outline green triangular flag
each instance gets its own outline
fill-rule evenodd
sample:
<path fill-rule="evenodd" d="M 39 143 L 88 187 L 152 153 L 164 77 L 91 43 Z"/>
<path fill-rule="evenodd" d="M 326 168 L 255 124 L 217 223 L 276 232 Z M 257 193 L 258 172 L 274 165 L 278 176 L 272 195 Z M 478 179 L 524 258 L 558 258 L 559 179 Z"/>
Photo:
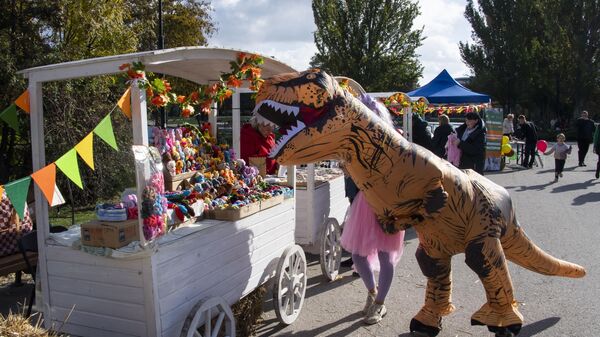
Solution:
<path fill-rule="evenodd" d="M 11 128 L 17 131 L 18 131 L 18 118 L 17 113 L 16 106 L 13 102 L 10 106 L 0 113 L 0 119 L 4 120 Z"/>
<path fill-rule="evenodd" d="M 114 135 L 112 125 L 111 119 L 109 114 L 98 124 L 94 130 L 94 134 L 95 133 L 103 140 L 113 148 L 118 151 L 118 149 Z"/>
<path fill-rule="evenodd" d="M 55 162 L 56 166 L 72 181 L 80 188 L 83 189 L 82 183 L 78 166 L 77 157 L 77 153 L 74 147 Z"/>
<path fill-rule="evenodd" d="M 29 186 L 31 179 L 30 176 L 23 178 L 5 185 L 4 186 L 7 196 L 9 199 L 20 218 L 20 219 L 24 219 L 24 215 L 26 200 L 28 194 Z"/>

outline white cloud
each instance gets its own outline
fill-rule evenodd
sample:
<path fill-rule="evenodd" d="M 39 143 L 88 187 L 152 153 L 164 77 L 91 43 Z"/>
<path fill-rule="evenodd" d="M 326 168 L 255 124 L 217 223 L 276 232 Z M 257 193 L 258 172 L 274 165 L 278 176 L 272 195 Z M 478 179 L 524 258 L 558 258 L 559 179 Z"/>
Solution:
<path fill-rule="evenodd" d="M 307 69 L 311 58 L 317 50 L 314 44 L 313 34 L 316 29 L 314 22 L 310 0 L 258 0 L 250 1 L 228 0 L 218 0 L 213 2 L 213 18 L 217 24 L 218 31 L 209 42 L 211 46 L 240 49 L 271 56 L 288 64 L 298 70 Z M 446 69 L 455 77 L 467 75 L 470 71 L 461 61 L 458 45 L 458 41 L 470 41 L 470 26 L 463 15 L 466 0 L 420 0 L 421 14 L 415 21 L 415 28 L 425 26 L 423 46 L 416 50 L 424 67 L 424 72 L 419 84 L 425 84 L 435 77 L 441 70 Z"/>
<path fill-rule="evenodd" d="M 453 77 L 461 77 L 469 74 L 469 68 L 462 62 L 458 46 L 458 41 L 471 41 L 471 30 L 470 25 L 464 16 L 466 1 L 462 0 L 422 0 L 419 2 L 421 9 L 421 14 L 415 21 L 415 28 L 424 27 L 423 35 L 426 37 L 421 47 L 417 49 L 417 53 L 420 55 L 419 59 L 424 67 L 423 77 L 420 81 L 421 85 L 426 84 L 436 76 L 445 68 Z"/>

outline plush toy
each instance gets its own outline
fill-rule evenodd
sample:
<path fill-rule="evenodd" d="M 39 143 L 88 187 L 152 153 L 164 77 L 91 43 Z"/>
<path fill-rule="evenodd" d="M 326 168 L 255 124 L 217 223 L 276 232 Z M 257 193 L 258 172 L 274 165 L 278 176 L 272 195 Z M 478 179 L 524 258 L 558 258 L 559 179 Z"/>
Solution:
<path fill-rule="evenodd" d="M 182 160 L 177 160 L 176 163 L 175 170 L 176 174 L 180 174 L 184 172 L 183 171 L 184 165 Z"/>
<path fill-rule="evenodd" d="M 583 267 L 551 256 L 543 251 L 530 240 L 516 219 L 516 213 L 509 193 L 502 187 L 472 170 L 461 170 L 422 147 L 406 140 L 355 97 L 340 87 L 335 79 L 323 71 L 314 69 L 299 73 L 276 75 L 265 81 L 257 95 L 255 113 L 281 127 L 297 124 L 297 129 L 291 133 L 284 134 L 270 155 L 282 165 L 297 165 L 331 159 L 343 159 L 346 168 L 375 214 L 383 232 L 392 234 L 413 226 L 419 239 L 416 258 L 427 280 L 424 305 L 411 321 L 410 330 L 422 336 L 436 336 L 441 329 L 442 317 L 456 310 L 451 301 L 451 257 L 463 252 L 467 265 L 478 275 L 485 290 L 487 302 L 471 316 L 471 325 L 485 325 L 498 336 L 513 336 L 519 333 L 524 320 L 515 301 L 507 260 L 540 274 L 579 278 L 587 274 Z M 303 111 L 298 115 L 292 111 Z"/>

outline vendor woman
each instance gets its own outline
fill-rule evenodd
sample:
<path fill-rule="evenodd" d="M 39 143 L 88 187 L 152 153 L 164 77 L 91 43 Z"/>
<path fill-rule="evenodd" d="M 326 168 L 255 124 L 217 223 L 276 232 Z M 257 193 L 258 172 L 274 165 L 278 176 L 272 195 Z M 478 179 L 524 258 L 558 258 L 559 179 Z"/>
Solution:
<path fill-rule="evenodd" d="M 274 159 L 268 158 L 268 154 L 275 145 L 275 137 L 273 133 L 273 126 L 259 123 L 253 117 L 249 123 L 242 126 L 240 135 L 241 151 L 241 158 L 249 164 L 249 157 L 266 157 L 266 174 L 277 174 L 278 164 Z"/>

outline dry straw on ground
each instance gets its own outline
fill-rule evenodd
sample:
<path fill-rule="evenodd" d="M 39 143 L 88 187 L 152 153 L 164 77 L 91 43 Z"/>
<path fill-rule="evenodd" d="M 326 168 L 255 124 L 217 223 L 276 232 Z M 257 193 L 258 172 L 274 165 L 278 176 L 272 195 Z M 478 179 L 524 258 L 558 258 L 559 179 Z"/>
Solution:
<path fill-rule="evenodd" d="M 41 320 L 39 315 L 34 315 L 28 319 L 21 314 L 16 314 L 11 313 L 7 316 L 0 315 L 0 336 L 13 337 L 53 337 L 66 336 L 61 334 L 47 331 L 41 327 Z M 35 322 L 35 324 L 31 324 L 30 320 Z"/>

